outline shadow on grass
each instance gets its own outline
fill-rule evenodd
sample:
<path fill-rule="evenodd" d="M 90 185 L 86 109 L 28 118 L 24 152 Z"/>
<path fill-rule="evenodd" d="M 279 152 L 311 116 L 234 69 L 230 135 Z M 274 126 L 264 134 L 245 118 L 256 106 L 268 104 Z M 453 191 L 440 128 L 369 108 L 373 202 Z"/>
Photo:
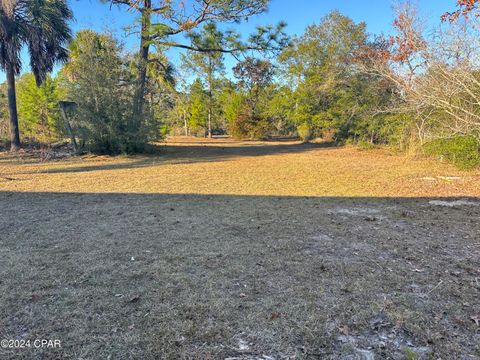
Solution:
<path fill-rule="evenodd" d="M 468 358 L 479 354 L 480 335 L 476 323 L 470 319 L 480 308 L 478 260 L 480 256 L 479 198 L 466 199 L 459 205 L 448 207 L 456 199 L 413 198 L 292 197 L 178 194 L 33 193 L 0 192 L 0 245 L 0 338 L 33 338 L 44 336 L 62 341 L 62 349 L 35 349 L 34 357 L 76 359 L 80 353 L 83 358 L 117 358 L 148 359 L 248 357 L 253 358 L 291 356 L 300 353 L 306 358 L 348 358 L 366 350 L 380 358 L 402 358 L 406 350 L 431 354 L 435 358 Z M 0 349 L 1 359 L 31 359 L 32 352 Z"/>
<path fill-rule="evenodd" d="M 48 169 L 37 171 L 34 173 L 62 173 L 83 172 L 105 170 L 115 170 L 145 167 L 163 164 L 185 164 L 203 162 L 208 162 L 227 161 L 232 158 L 245 157 L 256 157 L 280 154 L 292 154 L 310 151 L 318 149 L 335 147 L 334 143 L 291 143 L 279 144 L 257 143 L 250 145 L 241 144 L 236 146 L 226 143 L 225 146 L 219 146 L 217 142 L 214 147 L 211 143 L 207 143 L 203 146 L 196 142 L 195 145 L 172 145 L 162 146 L 158 145 L 149 151 L 149 154 L 141 155 L 139 159 L 135 156 L 129 158 L 135 160 L 124 163 L 120 163 L 95 165 L 94 163 L 88 166 L 72 166 Z"/>

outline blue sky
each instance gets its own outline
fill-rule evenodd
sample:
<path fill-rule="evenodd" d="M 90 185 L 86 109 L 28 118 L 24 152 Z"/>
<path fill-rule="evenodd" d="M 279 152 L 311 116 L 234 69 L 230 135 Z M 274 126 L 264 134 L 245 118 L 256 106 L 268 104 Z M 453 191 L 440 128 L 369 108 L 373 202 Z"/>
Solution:
<path fill-rule="evenodd" d="M 393 2 L 388 0 L 279 0 L 271 0 L 270 8 L 268 12 L 250 19 L 246 24 L 231 26 L 241 33 L 246 35 L 252 31 L 256 25 L 276 23 L 282 19 L 288 23 L 287 32 L 292 35 L 300 35 L 308 25 L 318 22 L 324 15 L 333 10 L 337 10 L 350 17 L 357 22 L 363 21 L 367 23 L 368 31 L 372 33 L 389 33 L 393 19 L 391 8 Z M 135 15 L 126 11 L 126 7 L 120 8 L 115 6 L 111 8 L 108 4 L 103 4 L 98 0 L 69 0 L 72 9 L 75 17 L 72 27 L 75 32 L 82 29 L 91 28 L 100 31 L 107 29 L 114 32 L 119 39 L 124 42 L 127 50 L 135 50 L 137 46 L 137 39 L 135 34 L 127 36 L 124 30 L 126 26 L 131 25 L 135 19 Z M 434 24 L 438 22 L 442 13 L 453 8 L 456 0 L 417 0 L 423 16 L 427 18 Z M 178 52 L 172 51 L 169 55 L 173 63 L 178 65 Z M 23 71 L 28 71 L 28 60 L 25 58 Z M 4 81 L 5 73 L 0 73 L 0 81 Z M 233 62 L 227 61 L 227 67 L 231 66 Z"/>

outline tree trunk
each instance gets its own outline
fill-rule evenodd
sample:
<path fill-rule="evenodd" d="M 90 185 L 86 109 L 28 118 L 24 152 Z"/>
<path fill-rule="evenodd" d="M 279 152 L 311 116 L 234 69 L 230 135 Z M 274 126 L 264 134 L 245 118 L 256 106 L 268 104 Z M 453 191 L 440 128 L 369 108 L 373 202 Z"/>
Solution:
<path fill-rule="evenodd" d="M 183 118 L 184 122 L 185 136 L 188 136 L 188 125 L 187 118 L 185 110 L 183 110 Z"/>
<path fill-rule="evenodd" d="M 151 9 L 152 7 L 151 0 L 143 0 L 144 4 L 141 13 L 141 36 L 139 54 L 138 74 L 137 85 L 133 101 L 133 121 L 132 126 L 134 130 L 137 129 L 143 119 L 144 97 L 146 85 L 149 48 L 149 33 L 151 21 Z"/>
<path fill-rule="evenodd" d="M 10 121 L 10 134 L 11 146 L 10 151 L 15 151 L 19 150 L 20 146 L 20 140 L 18 122 L 17 103 L 16 99 L 15 80 L 15 73 L 13 67 L 9 65 L 6 70 L 7 76 L 8 102 L 9 113 Z"/>
<path fill-rule="evenodd" d="M 65 107 L 61 101 L 60 104 L 60 112 L 62 115 L 65 125 L 65 127 L 67 130 L 71 139 L 72 144 L 74 148 L 75 153 L 78 154 L 80 149 L 79 149 L 73 130 L 68 119 Z"/>
<path fill-rule="evenodd" d="M 208 138 L 212 138 L 212 134 L 211 117 L 211 108 L 209 105 L 208 114 Z"/>
<path fill-rule="evenodd" d="M 212 61 L 210 57 L 209 56 L 209 60 L 208 81 L 208 87 L 209 85 L 208 94 L 209 99 L 208 110 L 208 137 L 212 139 L 212 100 L 213 96 L 212 92 L 213 82 L 213 78 L 212 71 L 213 73 L 212 65 Z"/>

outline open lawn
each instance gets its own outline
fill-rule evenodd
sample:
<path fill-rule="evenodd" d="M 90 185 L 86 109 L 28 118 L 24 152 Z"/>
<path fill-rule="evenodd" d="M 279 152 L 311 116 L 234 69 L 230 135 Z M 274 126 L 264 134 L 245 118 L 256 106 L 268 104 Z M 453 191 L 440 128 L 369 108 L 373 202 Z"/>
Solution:
<path fill-rule="evenodd" d="M 60 339 L 60 349 L 0 349 L 0 359 L 403 359 L 480 359 L 480 172 L 461 172 L 450 165 L 391 154 L 384 150 L 368 151 L 294 142 L 240 142 L 227 139 L 202 139 L 174 138 L 156 155 L 128 157 L 84 156 L 40 162 L 36 157 L 0 154 L 0 339 Z"/>

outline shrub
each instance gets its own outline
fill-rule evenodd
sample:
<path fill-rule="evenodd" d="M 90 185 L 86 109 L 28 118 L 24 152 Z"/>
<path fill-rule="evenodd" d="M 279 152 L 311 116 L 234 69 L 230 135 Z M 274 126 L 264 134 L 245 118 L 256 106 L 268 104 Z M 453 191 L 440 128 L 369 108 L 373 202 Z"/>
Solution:
<path fill-rule="evenodd" d="M 132 101 L 135 91 L 135 83 L 130 69 L 125 66 L 125 60 L 122 56 L 122 48 L 114 38 L 107 34 L 99 34 L 90 30 L 79 31 L 76 38 L 70 45 L 70 62 L 66 64 L 59 75 L 59 80 L 64 88 L 67 95 L 67 99 L 78 104 L 75 113 L 74 129 L 85 149 L 92 152 L 113 154 L 142 152 L 148 142 L 161 138 L 159 121 L 152 116 L 148 108 L 144 109 L 144 117 L 132 113 Z"/>
<path fill-rule="evenodd" d="M 240 113 L 230 124 L 230 134 L 235 138 L 243 139 L 246 138 L 258 140 L 267 139 L 270 135 L 273 129 L 272 125 L 268 119 L 263 119 L 259 117 L 252 116 L 248 114 Z"/>
<path fill-rule="evenodd" d="M 0 142 L 5 141 L 9 139 L 9 117 L 7 101 L 7 95 L 6 88 L 5 84 L 1 84 L 0 87 Z"/>
<path fill-rule="evenodd" d="M 248 115 L 241 113 L 234 118 L 230 121 L 230 125 L 229 127 L 230 133 L 232 137 L 241 139 L 242 138 L 246 138 L 248 135 Z"/>
<path fill-rule="evenodd" d="M 359 140 L 361 141 L 358 141 L 357 146 L 358 146 L 360 150 L 371 150 L 377 148 L 377 146 L 371 142 L 363 140 Z"/>
<path fill-rule="evenodd" d="M 444 159 L 451 162 L 461 169 L 471 169 L 480 166 L 480 145 L 476 138 L 472 136 L 459 136 L 448 139 L 440 139 L 434 140 L 424 145 L 424 150 L 427 155 L 440 159 Z"/>
<path fill-rule="evenodd" d="M 251 139 L 258 140 L 264 140 L 269 138 L 273 130 L 272 124 L 266 119 L 254 118 L 256 119 L 252 119 L 251 125 L 248 133 L 248 137 Z"/>
<path fill-rule="evenodd" d="M 62 138 L 63 126 L 58 109 L 58 104 L 59 96 L 56 82 L 48 75 L 41 86 L 37 86 L 34 74 L 28 73 L 20 77 L 17 82 L 18 115 L 19 119 L 19 124 L 25 136 L 32 139 L 42 142 L 51 142 Z"/>
<path fill-rule="evenodd" d="M 301 141 L 307 142 L 312 139 L 312 130 L 310 124 L 306 122 L 303 123 L 297 126 L 297 132 L 298 136 L 303 140 Z"/>

